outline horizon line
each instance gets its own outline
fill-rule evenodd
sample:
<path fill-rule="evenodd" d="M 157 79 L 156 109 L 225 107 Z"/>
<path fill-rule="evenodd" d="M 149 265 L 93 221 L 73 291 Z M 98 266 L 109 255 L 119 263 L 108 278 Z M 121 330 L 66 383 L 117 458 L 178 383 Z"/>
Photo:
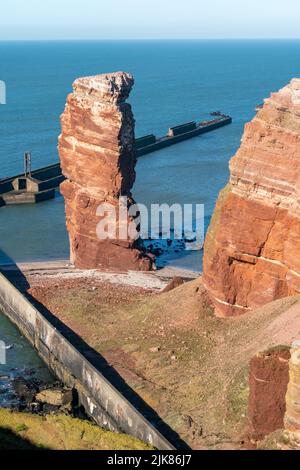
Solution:
<path fill-rule="evenodd" d="M 160 38 L 161 37 L 154 38 L 148 37 L 150 38 L 10 38 L 8 39 L 0 38 L 0 42 L 56 42 L 60 41 L 71 42 L 82 41 L 80 42 L 101 41 L 133 41 L 131 42 L 138 41 L 259 41 L 257 40 L 266 41 L 271 41 L 276 40 L 285 41 L 296 40 L 300 40 L 300 36 L 298 37 L 207 37 L 191 38 L 180 37 Z"/>

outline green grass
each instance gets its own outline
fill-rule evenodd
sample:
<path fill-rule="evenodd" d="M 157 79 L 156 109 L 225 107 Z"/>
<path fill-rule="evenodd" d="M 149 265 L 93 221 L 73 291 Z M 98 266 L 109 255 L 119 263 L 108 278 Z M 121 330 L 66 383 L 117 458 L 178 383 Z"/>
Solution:
<path fill-rule="evenodd" d="M 135 438 L 124 434 L 119 434 L 103 430 L 99 427 L 88 421 L 76 419 L 65 415 L 50 415 L 43 417 L 26 413 L 11 412 L 10 410 L 0 409 L 0 450 L 16 450 L 39 449 L 62 450 L 150 450 L 151 447 Z"/>

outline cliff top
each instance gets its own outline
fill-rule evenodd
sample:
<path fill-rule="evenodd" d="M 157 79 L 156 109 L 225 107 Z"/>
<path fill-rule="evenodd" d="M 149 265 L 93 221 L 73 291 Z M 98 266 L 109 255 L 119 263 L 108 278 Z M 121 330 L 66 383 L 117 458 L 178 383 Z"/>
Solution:
<path fill-rule="evenodd" d="M 124 102 L 128 97 L 133 86 L 134 82 L 133 76 L 131 74 L 124 72 L 117 72 L 113 73 L 78 78 L 73 84 L 74 93 L 82 95 L 85 95 L 96 98 L 100 100 L 114 104 L 118 104 Z"/>

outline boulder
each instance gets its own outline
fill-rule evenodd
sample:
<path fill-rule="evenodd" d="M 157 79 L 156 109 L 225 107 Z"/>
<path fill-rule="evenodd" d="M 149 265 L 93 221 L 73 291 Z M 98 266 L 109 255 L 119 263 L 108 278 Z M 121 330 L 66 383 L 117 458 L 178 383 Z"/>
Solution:
<path fill-rule="evenodd" d="M 71 389 L 66 389 L 53 388 L 47 389 L 42 391 L 37 394 L 35 398 L 37 402 L 49 405 L 56 407 L 67 407 L 71 405 L 73 400 L 73 393 Z"/>

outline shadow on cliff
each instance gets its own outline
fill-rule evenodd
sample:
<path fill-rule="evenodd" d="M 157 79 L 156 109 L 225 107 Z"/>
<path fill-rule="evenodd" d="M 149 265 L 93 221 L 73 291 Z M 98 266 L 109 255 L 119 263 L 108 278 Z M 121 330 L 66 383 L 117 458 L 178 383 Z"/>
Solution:
<path fill-rule="evenodd" d="M 0 451 L 4 451 L 21 450 L 25 451 L 34 450 L 46 450 L 48 449 L 41 448 L 36 446 L 27 440 L 22 438 L 17 434 L 8 429 L 0 427 Z"/>
<path fill-rule="evenodd" d="M 14 260 L 2 250 L 0 248 L 0 261 L 1 259 L 0 268 L 0 272 L 5 275 L 6 278 L 10 280 L 17 288 L 25 292 L 30 288 L 30 286 L 26 278 L 22 272 L 16 264 L 15 260 Z"/>
<path fill-rule="evenodd" d="M 177 449 L 188 450 L 190 448 L 180 437 L 174 430 L 169 427 L 153 409 L 146 404 L 138 394 L 129 386 L 115 369 L 108 363 L 104 357 L 91 347 L 78 335 L 56 317 L 40 302 L 27 292 L 30 286 L 26 278 L 22 272 L 11 259 L 9 266 L 1 266 L 0 270 L 17 288 L 23 292 L 30 301 L 44 316 L 53 326 L 63 334 L 74 347 L 78 349 L 83 356 L 95 367 L 101 372 L 104 377 L 112 383 L 133 406 L 139 410 L 142 415 L 158 429 L 161 434 L 167 438 Z"/>

